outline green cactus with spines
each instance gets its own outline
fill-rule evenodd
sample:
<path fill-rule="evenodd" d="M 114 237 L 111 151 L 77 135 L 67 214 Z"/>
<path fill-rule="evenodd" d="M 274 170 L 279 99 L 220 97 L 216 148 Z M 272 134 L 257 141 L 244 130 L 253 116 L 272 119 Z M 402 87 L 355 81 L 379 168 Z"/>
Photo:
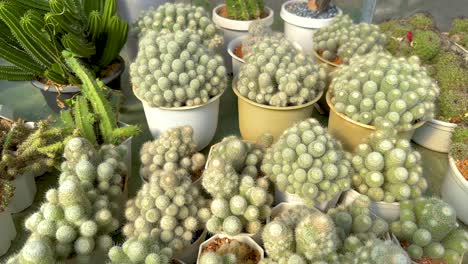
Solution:
<path fill-rule="evenodd" d="M 434 29 L 435 27 L 435 23 L 434 19 L 430 14 L 426 13 L 416 13 L 407 19 L 410 26 L 411 25 L 414 29 L 423 30 L 427 30 Z"/>
<path fill-rule="evenodd" d="M 15 188 L 12 183 L 11 181 L 3 179 L 0 178 L 0 212 L 3 212 L 8 206 L 10 202 L 14 195 Z"/>
<path fill-rule="evenodd" d="M 114 246 L 109 250 L 108 255 L 111 263 L 130 263 L 134 264 L 153 263 L 167 264 L 171 263 L 172 256 L 173 250 L 169 248 L 164 246 L 160 241 L 155 241 L 149 236 L 139 236 L 130 238 L 124 242 L 122 246 Z"/>
<path fill-rule="evenodd" d="M 438 34 L 432 31 L 419 31 L 414 34 L 413 39 L 413 48 L 415 55 L 419 56 L 424 62 L 429 61 L 435 57 L 439 52 L 441 45 L 441 40 Z"/>
<path fill-rule="evenodd" d="M 264 0 L 250 0 L 246 1 L 234 0 L 225 0 L 225 6 L 227 13 L 228 18 L 236 20 L 253 20 L 262 18 L 265 11 Z"/>

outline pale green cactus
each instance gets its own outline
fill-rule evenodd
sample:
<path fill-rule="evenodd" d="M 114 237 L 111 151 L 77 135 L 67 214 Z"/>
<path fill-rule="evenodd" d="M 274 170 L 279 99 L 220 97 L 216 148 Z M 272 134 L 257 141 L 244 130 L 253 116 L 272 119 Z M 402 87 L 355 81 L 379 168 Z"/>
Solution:
<path fill-rule="evenodd" d="M 395 264 L 411 264 L 412 262 L 407 254 L 400 246 L 395 244 L 391 241 L 384 241 L 377 239 L 366 241 L 366 244 L 358 249 L 353 257 L 354 260 L 353 263 L 358 264 L 363 263 L 378 264 L 382 263 Z"/>
<path fill-rule="evenodd" d="M 202 249 L 202 253 L 199 259 L 198 263 L 203 264 L 234 264 L 239 263 L 252 264 L 257 263 L 260 258 L 259 252 L 253 253 L 257 250 L 246 243 L 236 240 L 236 238 L 222 238 L 218 237 L 208 244 Z M 216 246 L 211 248 L 210 243 L 214 243 Z"/>
<path fill-rule="evenodd" d="M 137 237 L 133 237 L 125 241 L 122 246 L 114 246 L 109 250 L 108 255 L 110 263 L 117 264 L 123 263 L 136 264 L 167 264 L 171 263 L 173 251 L 170 248 L 166 247 L 156 239 L 153 236 L 142 235 Z"/>

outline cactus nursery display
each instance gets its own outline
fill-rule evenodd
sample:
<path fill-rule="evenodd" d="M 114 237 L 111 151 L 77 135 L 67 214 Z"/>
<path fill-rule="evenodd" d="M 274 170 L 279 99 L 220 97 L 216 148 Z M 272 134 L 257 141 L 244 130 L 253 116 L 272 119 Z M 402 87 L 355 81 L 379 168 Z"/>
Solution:
<path fill-rule="evenodd" d="M 230 264 L 237 263 L 250 264 L 254 264 L 259 263 L 261 256 L 257 249 L 253 247 L 247 243 L 240 241 L 235 238 L 231 238 L 233 239 L 218 236 L 202 247 L 198 262 L 196 263 L 203 264 Z"/>
<path fill-rule="evenodd" d="M 114 246 L 109 250 L 108 255 L 111 264 L 124 264 L 122 263 L 131 264 L 170 264 L 172 259 L 172 249 L 165 247 L 161 244 L 154 240 L 151 236 L 145 235 L 139 235 L 141 236 L 131 238 L 127 240 L 120 246 Z"/>

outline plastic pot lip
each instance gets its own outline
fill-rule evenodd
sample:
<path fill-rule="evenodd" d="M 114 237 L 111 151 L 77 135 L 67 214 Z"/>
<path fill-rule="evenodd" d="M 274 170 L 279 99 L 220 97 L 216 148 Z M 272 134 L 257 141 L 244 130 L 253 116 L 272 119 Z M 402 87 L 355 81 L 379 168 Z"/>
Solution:
<path fill-rule="evenodd" d="M 429 123 L 433 123 L 440 126 L 444 126 L 450 128 L 456 128 L 457 126 L 457 124 L 449 122 L 442 121 L 437 119 L 430 119 L 426 122 Z"/>
<path fill-rule="evenodd" d="M 331 102 L 331 97 L 330 99 L 331 94 L 331 90 L 329 88 L 326 94 L 326 101 L 331 110 L 332 111 L 341 118 L 357 126 L 372 130 L 376 130 L 375 126 L 367 125 L 353 120 L 347 116 L 337 111 L 336 110 L 334 106 Z M 426 121 L 420 121 L 413 125 L 411 129 L 407 130 L 398 130 L 398 132 L 404 132 L 417 129 L 426 123 Z"/>
<path fill-rule="evenodd" d="M 212 19 L 215 24 L 220 27 L 223 28 L 236 31 L 248 31 L 251 22 L 256 21 L 256 20 L 237 20 L 226 18 L 220 15 L 219 14 L 219 9 L 225 6 L 225 4 L 220 4 L 213 9 L 212 15 Z M 269 11 L 268 12 L 268 16 L 265 17 L 258 20 L 266 22 L 266 26 L 270 26 L 273 24 L 274 18 L 274 11 L 270 8 L 266 6 L 265 5 L 265 10 Z"/>
<path fill-rule="evenodd" d="M 333 63 L 325 59 L 319 55 L 315 49 L 313 49 L 313 53 L 316 58 L 322 62 L 327 64 L 328 65 L 329 65 L 336 68 L 340 67 L 341 65 Z"/>
<path fill-rule="evenodd" d="M 294 14 L 286 10 L 286 5 L 287 5 L 294 2 L 308 2 L 305 0 L 291 0 L 282 4 L 281 9 L 280 15 L 283 20 L 288 23 L 299 27 L 310 29 L 314 29 L 326 26 L 327 25 L 337 16 L 342 14 L 343 12 L 339 7 L 337 7 L 338 11 L 338 12 L 334 17 L 328 18 L 312 18 L 302 17 Z"/>
<path fill-rule="evenodd" d="M 111 82 L 117 78 L 124 72 L 125 68 L 125 62 L 124 60 L 120 55 L 117 59 L 120 65 L 119 69 L 108 76 L 100 80 L 105 84 L 107 84 Z M 31 82 L 35 87 L 45 91 L 56 93 L 58 93 L 58 88 L 57 90 L 56 86 L 51 85 L 47 85 L 37 80 L 32 80 Z M 60 93 L 75 93 L 80 92 L 80 90 L 79 86 L 75 85 L 68 85 L 63 87 L 61 91 L 60 89 Z"/>
<path fill-rule="evenodd" d="M 228 45 L 227 50 L 229 55 L 234 59 L 242 63 L 245 63 L 245 60 L 241 58 L 234 54 L 234 50 L 238 45 L 242 43 L 242 41 L 248 37 L 248 35 L 244 35 L 235 38 L 228 43 Z"/>
<path fill-rule="evenodd" d="M 455 181 L 459 182 L 459 185 L 462 185 L 464 190 L 468 193 L 468 180 L 466 180 L 459 170 L 455 163 L 455 159 L 450 155 L 448 156 L 449 160 L 449 169 L 453 171 L 454 172 L 450 174 L 455 174 Z M 451 176 L 446 176 L 449 177 Z"/>
<path fill-rule="evenodd" d="M 381 201 L 375 201 L 371 200 L 371 203 L 381 206 L 384 206 L 389 207 L 387 206 L 395 207 L 399 207 L 400 205 L 400 203 L 398 202 L 390 202 L 392 203 Z M 348 191 L 353 193 L 357 195 L 365 195 L 358 192 L 358 191 L 352 188 L 348 190 Z"/>
<path fill-rule="evenodd" d="M 200 105 L 192 106 L 172 107 L 159 107 L 151 106 L 145 101 L 138 97 L 138 96 L 135 91 L 136 87 L 137 86 L 133 85 L 132 88 L 135 97 L 145 105 L 151 108 L 156 108 L 161 110 L 170 111 L 184 111 L 191 110 L 203 107 L 213 103 L 220 99 L 220 98 L 224 93 L 226 90 L 225 88 L 222 92 L 215 96 L 211 98 L 205 103 Z"/>

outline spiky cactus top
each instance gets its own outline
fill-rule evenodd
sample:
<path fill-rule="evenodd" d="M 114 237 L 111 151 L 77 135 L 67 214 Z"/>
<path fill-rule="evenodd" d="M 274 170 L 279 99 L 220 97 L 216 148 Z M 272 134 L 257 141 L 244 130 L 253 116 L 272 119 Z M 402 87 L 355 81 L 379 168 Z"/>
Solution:
<path fill-rule="evenodd" d="M 439 93 L 439 89 L 437 85 L 429 76 L 417 57 L 403 58 L 396 58 L 386 53 L 370 53 L 363 56 L 356 56 L 350 61 L 350 65 L 344 66 L 335 71 L 330 87 L 331 102 L 334 106 L 337 112 L 342 113 L 353 120 L 364 124 L 373 125 L 384 119 L 391 121 L 398 130 L 409 130 L 416 122 L 431 119 L 434 115 L 434 102 Z"/>
<path fill-rule="evenodd" d="M 210 154 L 208 165 L 203 175 L 202 182 L 203 186 L 213 198 L 210 206 L 212 215 L 206 225 L 208 231 L 212 233 L 225 233 L 229 235 L 236 235 L 242 232 L 253 233 L 259 232 L 266 220 L 270 216 L 273 197 L 269 192 L 270 184 L 268 180 L 264 178 L 257 178 L 259 175 L 259 166 L 263 156 L 263 149 L 251 143 L 244 142 L 238 138 L 232 136 L 226 138 L 214 148 Z"/>
<path fill-rule="evenodd" d="M 47 190 L 46 197 L 46 202 L 42 204 L 39 211 L 31 215 L 25 222 L 25 226 L 32 234 L 21 251 L 12 259 L 13 263 L 25 264 L 36 263 L 54 263 L 59 260 L 66 259 L 72 255 L 86 256 L 97 250 L 105 252 L 114 245 L 110 234 L 117 230 L 120 224 L 118 219 L 122 200 L 122 189 L 123 179 L 126 175 L 126 168 L 122 158 L 126 151 L 123 147 L 103 146 L 100 150 L 96 150 L 88 141 L 82 138 L 73 138 L 66 144 L 64 155 L 66 161 L 62 163 L 58 189 Z"/>
<path fill-rule="evenodd" d="M 315 32 L 313 40 L 316 51 L 325 59 L 331 62 L 339 62 L 347 64 L 354 55 L 363 55 L 372 52 L 384 50 L 384 46 L 387 40 L 386 35 L 380 32 L 378 26 L 366 23 L 354 24 L 351 18 L 347 15 L 340 15 L 335 17 L 332 23 L 328 26 L 321 28 Z"/>
<path fill-rule="evenodd" d="M 167 264 L 171 263 L 172 255 L 172 249 L 165 247 L 152 237 L 147 235 L 141 235 L 137 237 L 133 237 L 125 241 L 122 246 L 114 246 L 109 250 L 108 255 L 111 264 L 124 264 L 122 263 L 131 264 Z"/>
<path fill-rule="evenodd" d="M 287 39 L 273 37 L 265 37 L 252 45 L 251 50 L 244 58 L 245 62 L 241 67 L 235 87 L 240 94 L 250 100 L 260 104 L 282 107 L 301 105 L 309 102 L 318 96 L 321 91 L 325 88 L 326 74 L 325 69 L 315 65 L 312 58 L 307 56 L 295 48 Z"/>
<path fill-rule="evenodd" d="M 222 93 L 227 85 L 227 78 L 223 58 L 219 55 L 215 54 L 202 43 L 202 36 L 186 31 L 177 31 L 173 33 L 161 34 L 156 31 L 148 31 L 139 43 L 139 52 L 135 62 L 131 64 L 130 69 L 131 80 L 135 87 L 135 93 L 141 100 L 154 107 L 171 107 L 194 106 L 206 103 L 209 99 Z"/>
<path fill-rule="evenodd" d="M 142 12 L 141 16 L 135 23 L 135 30 L 139 33 L 141 38 L 146 33 L 152 31 L 156 31 L 162 34 L 184 30 L 188 30 L 201 36 L 204 44 L 210 48 L 216 48 L 223 44 L 223 40 L 222 36 L 218 34 L 216 26 L 211 20 L 210 15 L 201 7 L 197 7 L 189 4 L 177 3 L 179 4 L 166 3 L 155 9 L 153 7 L 148 10 Z"/>
<path fill-rule="evenodd" d="M 352 178 L 353 187 L 359 192 L 368 196 L 374 201 L 397 202 L 420 197 L 427 190 L 427 183 L 422 174 L 423 170 L 421 164 L 421 156 L 419 152 L 413 150 L 409 141 L 405 139 L 398 139 L 396 130 L 392 128 L 392 124 L 388 121 L 384 121 L 378 126 L 378 130 L 369 137 L 368 142 L 358 145 L 355 150 L 355 155 L 352 159 L 352 163 L 355 173 Z"/>
<path fill-rule="evenodd" d="M 328 201 L 341 192 L 350 189 L 350 178 L 352 171 L 349 153 L 344 152 L 340 143 L 327 133 L 326 129 L 321 126 L 316 119 L 309 119 L 298 123 L 286 130 L 276 143 L 269 149 L 265 155 L 262 165 L 262 171 L 275 183 L 277 188 L 281 191 L 300 196 L 307 204 L 313 206 L 315 201 Z"/>
<path fill-rule="evenodd" d="M 182 168 L 187 170 L 191 174 L 192 174 L 201 170 L 205 164 L 205 158 L 203 154 L 194 152 L 196 146 L 193 140 L 193 129 L 189 126 L 183 126 L 169 129 L 161 134 L 159 138 L 153 141 L 144 143 L 140 151 L 142 166 L 140 172 L 145 179 L 149 179 L 153 174 L 162 169 L 169 169 Z"/>

